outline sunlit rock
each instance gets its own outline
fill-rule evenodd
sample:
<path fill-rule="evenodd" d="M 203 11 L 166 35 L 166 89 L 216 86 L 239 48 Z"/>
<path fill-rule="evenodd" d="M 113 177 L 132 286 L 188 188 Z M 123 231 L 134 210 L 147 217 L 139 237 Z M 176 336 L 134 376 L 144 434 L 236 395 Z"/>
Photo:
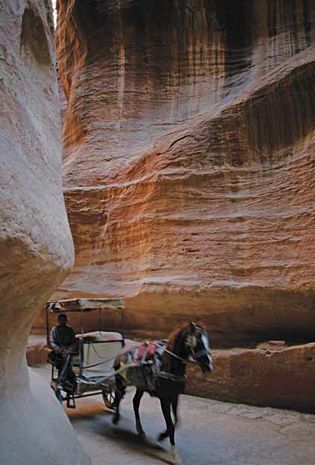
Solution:
<path fill-rule="evenodd" d="M 64 205 L 61 176 L 60 116 L 56 80 L 52 15 L 49 0 L 7 0 L 0 3 L 0 97 L 1 101 L 0 130 L 0 216 L 1 220 L 0 241 L 0 413 L 0 465 L 53 465 L 88 464 L 89 460 L 76 439 L 74 431 L 48 385 L 44 386 L 35 379 L 35 389 L 30 389 L 25 356 L 26 341 L 34 318 L 49 296 L 66 275 L 73 263 L 73 245 Z"/>
<path fill-rule="evenodd" d="M 198 368 L 190 368 L 186 389 L 186 393 L 228 401 L 290 409 L 314 412 L 315 406 L 315 395 L 314 388 L 315 376 L 314 363 L 315 343 L 287 347 L 282 344 L 271 344 L 265 343 L 254 349 L 235 349 L 214 351 L 213 357 L 215 369 L 211 376 L 206 377 L 201 374 Z"/>
<path fill-rule="evenodd" d="M 291 333 L 310 336 L 314 322 L 315 253 L 314 230 L 315 77 L 314 28 L 315 2 L 273 0 L 266 2 L 250 0 L 127 1 L 67 2 L 60 0 L 59 5 L 60 18 L 57 33 L 60 76 L 68 103 L 64 126 L 64 176 L 67 206 L 77 254 L 75 268 L 60 290 L 60 295 L 121 295 L 127 298 L 127 324 L 134 329 L 169 330 L 184 318 L 202 319 L 214 337 L 228 340 L 263 335 L 290 337 Z"/>

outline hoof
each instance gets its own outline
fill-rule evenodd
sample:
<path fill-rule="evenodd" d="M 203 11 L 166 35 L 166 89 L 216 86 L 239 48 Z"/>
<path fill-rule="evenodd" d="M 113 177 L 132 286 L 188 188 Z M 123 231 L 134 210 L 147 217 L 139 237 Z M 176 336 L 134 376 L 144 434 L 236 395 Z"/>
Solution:
<path fill-rule="evenodd" d="M 182 463 L 181 459 L 177 453 L 176 448 L 175 446 L 171 446 L 171 463 L 174 465 L 182 465 Z"/>
<path fill-rule="evenodd" d="M 142 430 L 143 431 L 138 431 L 138 437 L 141 441 L 145 441 L 146 439 L 146 435 L 144 431 Z"/>
<path fill-rule="evenodd" d="M 181 458 L 177 455 L 176 456 L 172 456 L 171 461 L 172 464 L 175 465 L 183 465 Z"/>
<path fill-rule="evenodd" d="M 165 440 L 168 436 L 169 435 L 165 432 L 163 432 L 159 434 L 157 440 L 159 441 L 157 442 L 161 442 Z"/>
<path fill-rule="evenodd" d="M 114 415 L 112 419 L 112 423 L 115 425 L 117 425 L 119 423 L 120 417 L 121 416 L 115 415 Z"/>

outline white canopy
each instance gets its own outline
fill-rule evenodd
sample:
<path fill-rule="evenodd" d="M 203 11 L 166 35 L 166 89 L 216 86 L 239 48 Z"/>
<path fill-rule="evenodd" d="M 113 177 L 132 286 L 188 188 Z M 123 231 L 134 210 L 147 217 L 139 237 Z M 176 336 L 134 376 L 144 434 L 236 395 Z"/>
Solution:
<path fill-rule="evenodd" d="M 75 299 L 71 299 L 55 301 L 51 301 L 46 304 L 46 310 L 55 313 L 82 312 L 86 312 L 98 310 L 124 310 L 124 300 L 121 298 L 77 298 Z"/>

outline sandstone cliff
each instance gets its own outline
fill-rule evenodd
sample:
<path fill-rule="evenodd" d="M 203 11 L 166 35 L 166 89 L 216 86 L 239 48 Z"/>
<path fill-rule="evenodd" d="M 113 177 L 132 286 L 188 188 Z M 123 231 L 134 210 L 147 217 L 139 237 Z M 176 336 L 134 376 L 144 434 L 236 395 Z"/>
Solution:
<path fill-rule="evenodd" d="M 315 344 L 313 343 L 288 347 L 278 343 L 284 341 L 271 341 L 272 343 L 260 344 L 256 349 L 246 349 L 214 350 L 213 356 L 215 371 L 207 378 L 201 374 L 199 368 L 191 367 L 186 388 L 187 393 L 221 400 L 265 406 L 294 409 L 301 411 L 308 411 L 313 413 L 315 408 L 315 400 L 314 385 L 315 379 L 314 360 Z"/>
<path fill-rule="evenodd" d="M 66 275 L 73 263 L 73 245 L 65 209 L 62 188 L 60 117 L 55 66 L 55 53 L 51 5 L 49 0 L 5 0 L 0 3 L 0 98 L 1 102 L 0 129 L 0 258 L 0 431 L 0 465 L 41 465 L 51 463 L 57 465 L 88 464 L 89 460 L 77 440 L 75 433 L 47 383 L 43 386 L 37 377 L 31 390 L 26 364 L 25 348 L 29 331 L 39 309 Z"/>
<path fill-rule="evenodd" d="M 59 290 L 59 295 L 121 295 L 127 298 L 127 322 L 132 329 L 146 328 L 167 331 L 183 318 L 202 319 L 215 336 L 227 340 L 265 335 L 311 338 L 315 317 L 314 311 L 315 285 L 314 198 L 315 48 L 315 3 L 307 0 L 237 0 L 167 0 L 153 1 L 137 0 L 81 2 L 60 0 L 57 42 L 60 76 L 68 103 L 64 126 L 64 176 L 66 202 L 77 255 L 75 269 Z"/>

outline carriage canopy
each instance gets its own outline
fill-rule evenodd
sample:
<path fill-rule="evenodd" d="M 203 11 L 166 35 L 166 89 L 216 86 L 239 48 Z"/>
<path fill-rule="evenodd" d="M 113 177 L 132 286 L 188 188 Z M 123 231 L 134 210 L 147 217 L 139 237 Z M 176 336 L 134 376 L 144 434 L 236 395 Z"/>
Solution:
<path fill-rule="evenodd" d="M 46 311 L 54 313 L 83 312 L 88 312 L 98 310 L 124 310 L 124 300 L 121 298 L 76 298 L 74 299 L 70 299 L 54 301 L 49 301 L 46 305 Z"/>

